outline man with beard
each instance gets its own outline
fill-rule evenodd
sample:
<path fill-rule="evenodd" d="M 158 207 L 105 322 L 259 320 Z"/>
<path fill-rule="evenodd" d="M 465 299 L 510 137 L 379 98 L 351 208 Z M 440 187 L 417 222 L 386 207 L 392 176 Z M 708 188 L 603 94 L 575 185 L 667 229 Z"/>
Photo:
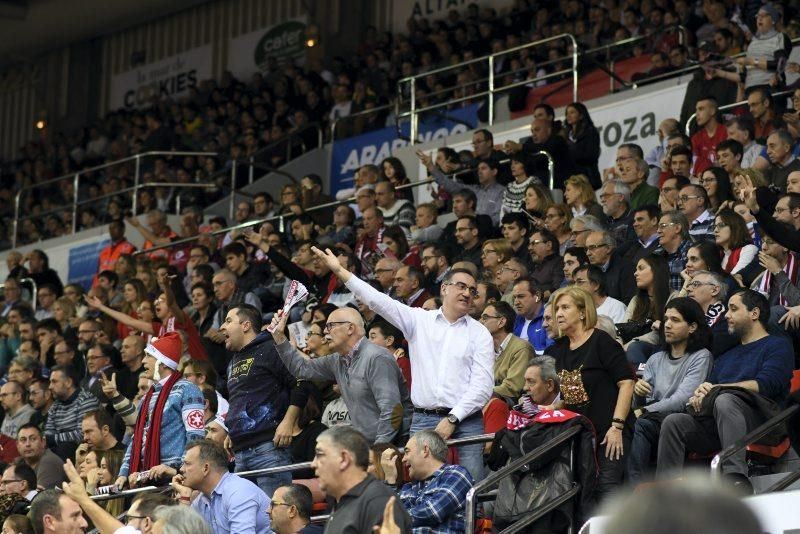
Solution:
<path fill-rule="evenodd" d="M 426 288 L 431 295 L 435 296 L 439 296 L 441 283 L 446 274 L 451 268 L 448 255 L 445 247 L 435 244 L 424 246 L 421 257 L 422 265 L 426 278 Z"/>

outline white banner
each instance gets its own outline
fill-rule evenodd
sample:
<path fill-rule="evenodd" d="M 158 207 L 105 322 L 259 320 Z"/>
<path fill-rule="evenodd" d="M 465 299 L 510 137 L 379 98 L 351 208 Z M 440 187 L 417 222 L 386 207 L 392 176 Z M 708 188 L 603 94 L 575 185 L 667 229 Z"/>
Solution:
<path fill-rule="evenodd" d="M 197 86 L 200 80 L 211 79 L 212 45 L 205 45 L 119 74 L 112 77 L 109 101 L 109 108 L 113 110 L 121 108 L 140 108 L 149 106 L 153 95 L 160 99 L 183 96 L 189 88 Z"/>
<path fill-rule="evenodd" d="M 228 69 L 238 78 L 242 80 L 248 80 L 253 73 L 266 70 L 267 61 L 268 57 L 274 57 L 280 61 L 286 58 L 293 58 L 298 65 L 304 63 L 305 53 L 305 30 L 307 23 L 307 18 L 303 17 L 284 22 L 267 28 L 244 34 L 231 40 L 229 45 L 228 60 Z"/>
<path fill-rule="evenodd" d="M 687 84 L 683 83 L 647 93 L 632 93 L 631 97 L 619 102 L 593 107 L 591 101 L 586 103 L 595 126 L 600 130 L 601 152 L 598 165 L 600 170 L 615 166 L 617 145 L 628 143 L 635 143 L 642 147 L 645 155 L 659 143 L 657 131 L 660 122 L 670 117 L 677 118 L 686 92 Z M 517 140 L 530 136 L 529 125 L 493 134 L 495 145 L 501 145 L 508 140 Z M 464 150 L 471 150 L 471 140 L 467 140 L 450 146 L 457 151 Z M 563 120 L 564 108 L 556 110 L 556 116 Z M 420 166 L 418 171 L 420 176 L 425 176 L 425 170 Z M 497 131 L 503 127 L 497 124 L 492 130 Z"/>
<path fill-rule="evenodd" d="M 500 15 L 505 9 L 510 7 L 514 4 L 514 0 L 393 0 L 392 5 L 392 30 L 396 33 L 408 33 L 407 21 L 412 17 L 419 18 L 426 18 L 432 21 L 446 18 L 449 11 L 456 9 L 463 16 L 466 12 L 467 5 L 476 3 L 480 8 L 491 7 L 497 10 Z"/>

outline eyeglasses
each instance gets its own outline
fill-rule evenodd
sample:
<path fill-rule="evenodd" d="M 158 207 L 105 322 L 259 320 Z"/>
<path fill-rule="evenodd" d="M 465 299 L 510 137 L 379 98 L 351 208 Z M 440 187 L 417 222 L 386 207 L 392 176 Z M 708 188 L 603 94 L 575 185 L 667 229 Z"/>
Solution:
<path fill-rule="evenodd" d="M 499 319 L 502 317 L 500 316 L 494 315 L 490 315 L 485 313 L 481 315 L 480 318 L 482 321 L 486 321 L 490 319 Z"/>
<path fill-rule="evenodd" d="M 382 268 L 384 269 L 376 269 L 375 272 L 377 274 L 389 272 L 394 272 L 394 270 L 392 269 Z"/>
<path fill-rule="evenodd" d="M 327 334 L 328 333 L 335 327 L 339 325 L 348 324 L 352 324 L 351 322 L 347 321 L 338 321 L 336 322 L 330 322 L 326 323 L 324 327 L 323 332 Z"/>
<path fill-rule="evenodd" d="M 520 271 L 511 267 L 505 266 L 504 266 L 499 270 L 503 271 L 507 271 L 515 273 L 520 273 Z"/>
<path fill-rule="evenodd" d="M 729 224 L 722 222 L 720 222 L 715 224 L 715 228 L 725 228 L 730 226 Z"/>
<path fill-rule="evenodd" d="M 674 222 L 669 222 L 671 223 L 661 223 L 657 226 L 661 229 L 665 229 L 676 224 L 678 224 Z"/>
<path fill-rule="evenodd" d="M 307 337 L 315 336 L 324 337 L 324 335 L 319 333 L 313 332 L 307 332 L 306 334 L 306 338 Z"/>
<path fill-rule="evenodd" d="M 450 282 L 445 284 L 446 285 L 454 286 L 457 290 L 463 292 L 467 290 L 472 297 L 476 297 L 478 294 L 477 287 L 471 287 L 462 282 Z"/>
<path fill-rule="evenodd" d="M 530 241 L 530 245 L 535 245 L 543 243 L 545 243 L 545 241 L 540 239 L 535 239 Z"/>
<path fill-rule="evenodd" d="M 706 184 L 715 182 L 718 180 L 714 177 L 705 177 L 707 178 L 702 178 L 699 180 L 700 184 Z"/>
<path fill-rule="evenodd" d="M 699 287 L 703 285 L 708 285 L 716 287 L 719 287 L 716 283 L 710 282 L 694 281 L 687 283 L 687 288 L 695 288 Z"/>
<path fill-rule="evenodd" d="M 491 249 L 485 249 L 482 251 L 482 255 L 495 254 L 496 254 L 496 251 Z"/>
<path fill-rule="evenodd" d="M 678 197 L 680 201 L 685 202 L 692 199 L 698 199 L 702 197 L 698 195 L 682 195 Z"/>
<path fill-rule="evenodd" d="M 601 248 L 610 246 L 611 245 L 604 243 L 600 243 L 602 244 L 586 245 L 586 249 L 594 251 L 595 250 L 597 250 Z"/>

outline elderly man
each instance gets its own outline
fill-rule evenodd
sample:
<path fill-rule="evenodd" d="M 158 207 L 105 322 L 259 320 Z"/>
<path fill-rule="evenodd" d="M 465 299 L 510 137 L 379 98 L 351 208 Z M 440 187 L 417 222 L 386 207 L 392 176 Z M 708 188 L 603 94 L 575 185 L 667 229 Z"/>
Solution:
<path fill-rule="evenodd" d="M 785 191 L 789 174 L 796 171 L 800 171 L 800 161 L 794 156 L 793 152 L 794 140 L 788 131 L 781 129 L 771 133 L 767 139 L 766 151 L 771 164 L 764 174 L 769 183 L 775 186 L 781 191 Z"/>
<path fill-rule="evenodd" d="M 271 506 L 269 497 L 257 486 L 252 482 L 228 471 L 228 456 L 223 447 L 209 440 L 201 440 L 187 444 L 180 474 L 173 477 L 172 486 L 176 491 L 180 505 L 192 506 L 212 528 L 213 534 L 266 534 L 271 532 L 269 515 L 264 512 Z M 199 492 L 193 499 L 193 491 Z"/>
<path fill-rule="evenodd" d="M 630 207 L 634 209 L 647 204 L 658 204 L 659 190 L 655 187 L 648 184 L 647 180 L 649 173 L 649 167 L 643 159 L 635 158 L 622 161 L 619 166 L 619 180 L 630 188 Z"/>
<path fill-rule="evenodd" d="M 0 386 L 0 403 L 4 409 L 5 415 L 0 426 L 0 433 L 16 440 L 18 429 L 23 425 L 29 422 L 32 417 L 35 413 L 35 409 L 26 402 L 26 392 L 23 385 L 11 380 Z"/>
<path fill-rule="evenodd" d="M 633 274 L 634 266 L 619 253 L 616 248 L 616 242 L 612 234 L 607 231 L 596 231 L 588 234 L 585 245 L 590 264 L 599 267 L 605 274 L 605 283 L 608 296 L 618 301 L 629 302 L 636 290 L 635 280 Z"/>
<path fill-rule="evenodd" d="M 392 294 L 395 278 L 398 271 L 403 265 L 400 261 L 394 258 L 385 257 L 382 258 L 376 263 L 374 271 L 374 278 L 380 285 L 383 290 L 386 294 Z"/>
<path fill-rule="evenodd" d="M 8 466 L 3 472 L 0 491 L 4 495 L 8 495 L 15 494 L 26 499 L 31 502 L 37 494 L 37 480 L 35 471 L 24 462 L 18 462 Z M 23 513 L 24 510 L 19 512 Z"/>
<path fill-rule="evenodd" d="M 737 141 L 742 145 L 743 153 L 740 164 L 741 168 L 750 168 L 754 166 L 764 147 L 755 141 L 755 128 L 753 120 L 749 117 L 745 116 L 741 116 L 729 120 L 726 125 L 727 134 L 729 139 Z"/>
<path fill-rule="evenodd" d="M 553 406 L 560 398 L 560 379 L 557 372 L 554 358 L 549 356 L 538 356 L 530 360 L 524 374 L 524 394 L 519 403 L 524 409 L 528 407 L 546 407 Z"/>
<path fill-rule="evenodd" d="M 470 307 L 477 292 L 476 277 L 467 270 L 454 268 L 444 278 L 441 288 L 442 308 L 428 311 L 409 307 L 383 294 L 342 267 L 333 252 L 314 249 L 315 254 L 328 264 L 334 274 L 341 279 L 357 298 L 399 329 L 407 339 L 412 367 L 412 392 L 414 411 L 411 432 L 433 427 L 446 439 L 483 433 L 482 409 L 491 396 L 493 385 L 493 366 L 495 358 L 491 336 L 485 328 L 469 316 Z M 483 471 L 482 445 L 459 446 L 459 459 L 476 480 L 481 480 Z M 440 354 L 436 359 L 430 358 L 430 354 Z M 443 346 L 449 347 L 447 351 L 440 351 Z M 351 417 L 356 421 L 351 409 Z"/>
<path fill-rule="evenodd" d="M 317 439 L 314 459 L 312 464 L 321 489 L 335 501 L 332 514 L 326 527 L 326 532 L 342 532 L 365 533 L 373 532 L 373 527 L 382 524 L 386 505 L 395 494 L 387 485 L 379 481 L 367 472 L 369 466 L 370 442 L 351 425 L 337 425 L 323 432 Z M 399 529 L 394 532 L 411 533 L 411 519 L 399 500 L 394 505 L 394 517 Z"/>
<path fill-rule="evenodd" d="M 311 490 L 306 486 L 299 484 L 287 484 L 276 489 L 268 511 L 270 518 L 270 526 L 275 534 L 322 534 L 325 529 L 322 525 L 309 523 L 313 507 L 313 498 Z"/>
<path fill-rule="evenodd" d="M 390 443 L 396 440 L 401 441 L 410 426 L 411 407 L 408 390 L 400 368 L 390 352 L 366 339 L 363 320 L 357 311 L 346 306 L 331 312 L 325 327 L 325 337 L 335 353 L 320 358 L 310 359 L 291 346 L 283 333 L 287 322 L 288 314 L 281 312 L 272 319 L 273 335 L 281 360 L 296 378 L 334 381 L 339 385 L 342 397 L 347 407 L 354 427 L 364 434 L 371 443 Z M 349 377 L 362 377 L 353 382 Z"/>
<path fill-rule="evenodd" d="M 725 303 L 729 289 L 728 280 L 720 274 L 708 271 L 701 270 L 693 272 L 690 282 L 686 284 L 687 296 L 697 302 L 705 313 L 706 322 L 712 332 L 712 353 L 716 358 L 737 344 L 738 340 L 731 335 L 728 330 L 728 322 L 726 317 L 727 307 Z"/>
<path fill-rule="evenodd" d="M 530 272 L 530 277 L 536 285 L 544 290 L 547 296 L 560 287 L 564 277 L 563 268 L 563 259 L 559 254 L 559 242 L 555 235 L 546 229 L 539 229 L 531 234 L 528 248 L 532 268 Z"/>
<path fill-rule="evenodd" d="M 419 269 L 412 266 L 403 266 L 396 272 L 393 285 L 395 297 L 399 299 L 410 307 L 421 307 L 431 296 L 424 287 L 424 273 Z"/>
<path fill-rule="evenodd" d="M 575 247 L 585 248 L 586 239 L 589 232 L 600 231 L 604 229 L 603 224 L 595 217 L 591 215 L 579 215 L 571 219 L 569 225 L 574 243 Z"/>
<path fill-rule="evenodd" d="M 432 430 L 422 430 L 415 434 L 405 446 L 402 461 L 408 470 L 411 481 L 407 483 L 401 488 L 399 493 L 402 504 L 411 517 L 415 531 L 424 529 L 447 532 L 463 532 L 465 520 L 465 506 L 467 494 L 472 487 L 472 478 L 463 466 L 447 464 L 448 447 L 444 439 Z M 397 484 L 398 478 L 397 459 L 398 453 L 392 447 L 382 452 L 381 463 L 387 485 Z"/>
<path fill-rule="evenodd" d="M 608 228 L 614 237 L 617 247 L 621 246 L 625 243 L 632 241 L 635 237 L 633 226 L 633 212 L 630 206 L 630 188 L 619 179 L 613 179 L 605 182 L 602 187 L 599 196 L 604 213 L 608 218 Z"/>
<path fill-rule="evenodd" d="M 685 216 L 680 211 L 672 211 L 664 214 L 660 217 L 658 226 L 659 246 L 654 253 L 663 255 L 669 264 L 670 274 L 670 285 L 672 290 L 679 291 L 683 285 L 683 279 L 681 275 L 686 266 L 688 251 L 692 245 L 692 241 L 689 231 L 689 224 Z"/>
<path fill-rule="evenodd" d="M 714 216 L 710 210 L 710 201 L 705 188 L 699 185 L 689 184 L 680 189 L 678 197 L 678 209 L 685 215 L 689 225 L 689 233 L 695 240 L 700 239 L 713 240 L 714 228 Z"/>
<path fill-rule="evenodd" d="M 531 344 L 537 354 L 541 355 L 552 342 L 547 336 L 542 324 L 544 307 L 543 302 L 543 293 L 541 288 L 537 287 L 531 279 L 522 279 L 515 284 L 513 290 L 513 307 L 517 314 L 513 326 L 513 331 L 515 335 Z"/>

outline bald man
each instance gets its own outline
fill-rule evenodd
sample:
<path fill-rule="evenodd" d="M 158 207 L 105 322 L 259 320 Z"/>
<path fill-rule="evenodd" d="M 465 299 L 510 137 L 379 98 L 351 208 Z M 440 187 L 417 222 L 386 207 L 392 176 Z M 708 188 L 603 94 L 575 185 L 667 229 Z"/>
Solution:
<path fill-rule="evenodd" d="M 407 386 L 393 355 L 386 349 L 370 342 L 365 336 L 365 328 L 362 317 L 355 309 L 344 307 L 331 312 L 324 329 L 325 337 L 336 352 L 320 358 L 310 359 L 291 346 L 284 334 L 288 315 L 281 312 L 273 317 L 274 339 L 281 359 L 292 374 L 299 379 L 332 380 L 338 383 L 354 427 L 365 435 L 371 443 L 405 443 L 411 421 L 412 407 Z"/>
<path fill-rule="evenodd" d="M 120 370 L 116 372 L 116 381 L 118 392 L 129 399 L 133 399 L 137 392 L 138 381 L 140 373 L 143 371 L 143 363 L 145 342 L 143 337 L 136 335 L 129 335 L 123 340 L 120 352 L 123 366 Z"/>

